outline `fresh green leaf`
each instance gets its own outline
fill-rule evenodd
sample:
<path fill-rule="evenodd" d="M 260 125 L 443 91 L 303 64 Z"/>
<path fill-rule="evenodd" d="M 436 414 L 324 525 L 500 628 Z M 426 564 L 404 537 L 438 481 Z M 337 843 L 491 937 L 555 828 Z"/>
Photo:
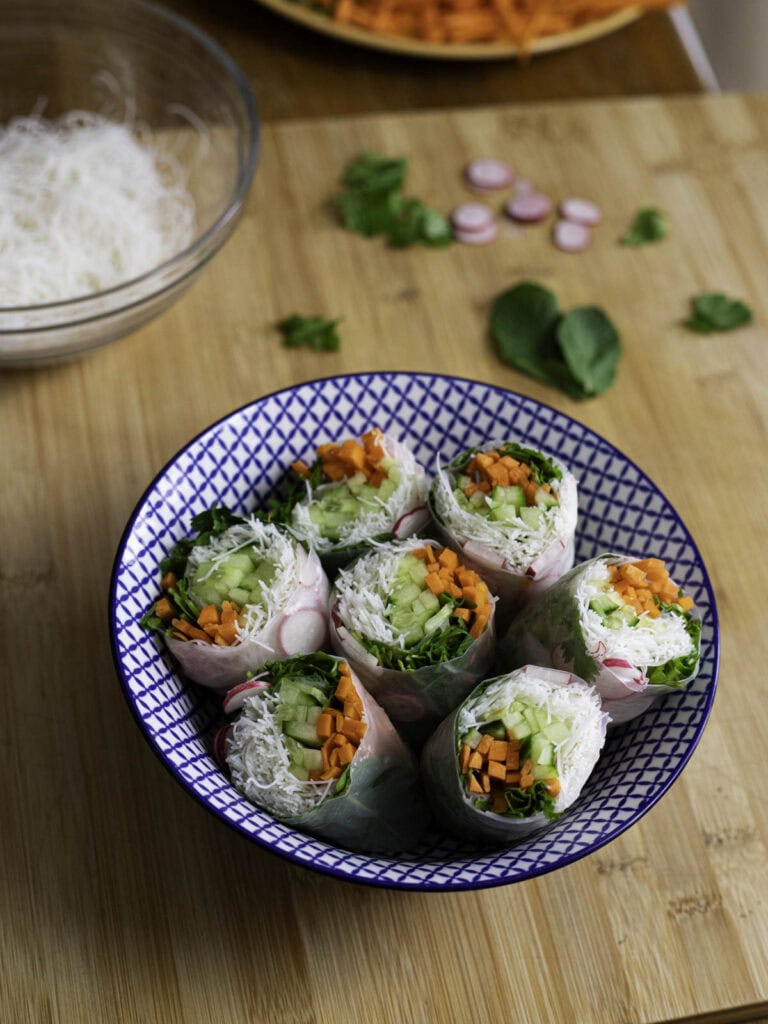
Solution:
<path fill-rule="evenodd" d="M 556 328 L 557 339 L 566 365 L 572 376 L 581 388 L 585 398 L 600 394 L 608 389 L 615 379 L 616 366 L 621 355 L 621 344 L 619 334 L 612 322 L 599 307 L 577 307 L 563 315 Z"/>
<path fill-rule="evenodd" d="M 543 381 L 549 381 L 551 376 L 547 368 L 547 362 L 555 351 L 552 338 L 560 313 L 557 298 L 551 290 L 533 282 L 523 281 L 499 295 L 493 304 L 491 311 L 491 329 L 501 359 L 509 365 Z"/>
<path fill-rule="evenodd" d="M 739 300 L 732 300 L 722 293 L 715 292 L 702 294 L 692 299 L 692 316 L 683 323 L 689 329 L 698 333 L 708 334 L 717 331 L 724 331 L 731 330 L 751 322 L 752 318 L 752 312 L 746 304 Z"/>
<path fill-rule="evenodd" d="M 192 530 L 196 532 L 197 536 L 193 538 L 183 538 L 177 542 L 166 557 L 160 564 L 161 573 L 173 572 L 179 579 L 183 576 L 189 555 L 193 547 L 200 546 L 208 543 L 211 538 L 220 534 L 234 525 L 245 522 L 243 518 L 234 514 L 226 506 L 215 506 L 210 509 L 200 513 L 193 517 L 191 521 Z"/>
<path fill-rule="evenodd" d="M 679 688 L 688 679 L 695 673 L 700 655 L 700 640 L 702 625 L 701 620 L 695 617 L 675 604 L 661 602 L 657 599 L 660 609 L 664 612 L 671 612 L 684 617 L 686 630 L 692 642 L 692 651 L 686 655 L 671 659 L 662 665 L 652 667 L 648 673 L 649 683 Z"/>
<path fill-rule="evenodd" d="M 441 664 L 461 657 L 474 641 L 463 622 L 452 623 L 444 629 L 435 631 L 422 638 L 418 643 L 406 648 L 369 639 L 356 632 L 353 635 L 362 646 L 375 657 L 381 666 L 403 672 L 412 672 L 429 665 Z"/>
<path fill-rule="evenodd" d="M 533 282 L 524 281 L 498 296 L 491 309 L 491 332 L 502 360 L 509 365 L 563 391 L 575 399 L 584 399 L 603 393 L 613 382 L 621 348 L 618 332 L 605 313 L 597 307 L 580 307 L 565 313 L 560 312 L 556 297 L 551 290 Z"/>
<path fill-rule="evenodd" d="M 620 239 L 620 243 L 631 247 L 635 247 L 664 240 L 668 234 L 668 222 L 666 212 L 654 207 L 641 209 L 637 212 L 627 232 Z"/>
<path fill-rule="evenodd" d="M 403 189 L 408 163 L 405 158 L 387 158 L 368 152 L 348 162 L 341 180 L 346 189 L 332 198 L 344 226 L 366 237 L 385 235 L 391 247 L 401 248 L 420 243 L 434 247 L 449 244 L 453 239 L 451 225 L 447 218 L 418 199 L 404 197 Z"/>
<path fill-rule="evenodd" d="M 560 814 L 554 810 L 555 799 L 549 792 L 545 781 L 537 780 L 529 788 L 511 787 L 504 790 L 504 795 L 508 809 L 505 813 L 507 817 L 520 818 L 527 818 L 539 813 L 543 814 L 550 821 L 556 820 Z"/>
<path fill-rule="evenodd" d="M 283 346 L 290 347 L 307 346 L 316 350 L 327 351 L 337 351 L 341 342 L 336 327 L 341 318 L 329 319 L 318 316 L 304 316 L 295 314 L 276 324 L 278 329 L 283 335 Z"/>

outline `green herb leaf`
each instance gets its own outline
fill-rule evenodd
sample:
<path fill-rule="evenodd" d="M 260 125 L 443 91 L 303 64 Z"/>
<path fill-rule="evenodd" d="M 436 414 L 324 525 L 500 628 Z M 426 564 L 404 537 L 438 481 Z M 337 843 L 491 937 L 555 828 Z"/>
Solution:
<path fill-rule="evenodd" d="M 318 316 L 304 316 L 295 314 L 276 324 L 278 329 L 283 335 L 283 346 L 290 347 L 306 346 L 320 351 L 337 351 L 340 345 L 340 339 L 335 326 L 340 322 L 340 318 L 334 319 L 328 319 Z"/>
<path fill-rule="evenodd" d="M 560 814 L 554 810 L 555 800 L 548 791 L 546 782 L 537 779 L 529 788 L 510 787 L 504 790 L 504 795 L 508 809 L 505 813 L 507 817 L 526 818 L 541 813 L 550 821 L 556 820 Z"/>
<path fill-rule="evenodd" d="M 688 329 L 700 333 L 706 334 L 714 332 L 731 330 L 748 323 L 752 321 L 752 311 L 743 301 L 730 299 L 722 293 L 715 292 L 698 295 L 691 300 L 693 315 L 683 323 Z"/>
<path fill-rule="evenodd" d="M 391 247 L 401 248 L 420 243 L 434 247 L 449 244 L 453 239 L 451 226 L 447 218 L 418 199 L 404 197 L 402 193 L 408 164 L 405 158 L 385 158 L 369 151 L 347 163 L 342 179 L 345 190 L 332 198 L 344 226 L 366 237 L 385 235 Z"/>
<path fill-rule="evenodd" d="M 693 646 L 692 651 L 688 654 L 671 659 L 662 665 L 652 667 L 648 672 L 649 683 L 679 688 L 684 685 L 683 681 L 690 678 L 696 670 L 700 655 L 700 641 L 702 625 L 701 620 L 695 617 L 675 604 L 662 602 L 657 599 L 660 609 L 664 612 L 670 612 L 682 616 L 685 621 L 685 628 L 691 640 Z"/>
<path fill-rule="evenodd" d="M 465 625 L 460 621 L 426 635 L 418 643 L 406 648 L 372 640 L 355 631 L 353 635 L 362 646 L 375 657 L 381 666 L 398 671 L 413 672 L 425 666 L 441 664 L 461 657 L 474 642 Z"/>
<path fill-rule="evenodd" d="M 509 365 L 563 391 L 576 399 L 590 398 L 602 393 L 612 384 L 621 350 L 619 334 L 607 315 L 597 307 L 580 307 L 561 314 L 554 292 L 533 282 L 522 282 L 498 296 L 491 309 L 491 332 L 502 360 Z"/>
<path fill-rule="evenodd" d="M 226 506 L 215 506 L 198 514 L 191 519 L 191 527 L 198 535 L 194 538 L 184 538 L 178 541 L 166 558 L 161 561 L 160 566 L 161 573 L 173 572 L 178 578 L 182 577 L 185 571 L 189 554 L 193 547 L 206 544 L 212 537 L 217 535 L 234 525 L 245 522 L 243 518 L 234 514 Z"/>
<path fill-rule="evenodd" d="M 609 388 L 615 379 L 616 366 L 621 354 L 620 337 L 614 325 L 601 309 L 593 306 L 575 308 L 566 313 L 559 322 L 556 330 L 557 338 L 566 366 L 586 397 L 596 396 Z"/>
<path fill-rule="evenodd" d="M 668 224 L 666 212 L 654 207 L 641 209 L 637 212 L 627 232 L 619 239 L 620 243 L 631 247 L 635 247 L 664 240 L 668 234 Z"/>

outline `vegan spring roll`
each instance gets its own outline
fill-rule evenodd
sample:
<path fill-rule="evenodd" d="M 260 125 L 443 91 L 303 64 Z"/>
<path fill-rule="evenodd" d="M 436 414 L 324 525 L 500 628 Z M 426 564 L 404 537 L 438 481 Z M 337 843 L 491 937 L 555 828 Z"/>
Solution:
<path fill-rule="evenodd" d="M 373 428 L 358 440 L 352 439 L 319 445 L 315 462 L 310 467 L 301 461 L 293 462 L 291 469 L 295 477 L 293 491 L 275 514 L 300 539 L 313 547 L 326 565 L 334 568 L 348 561 L 373 542 L 406 537 L 415 533 L 430 520 L 426 503 L 428 482 L 425 472 L 406 445 Z"/>
<path fill-rule="evenodd" d="M 463 565 L 455 551 L 414 538 L 380 545 L 338 573 L 331 593 L 331 641 L 336 651 L 348 659 L 365 686 L 383 708 L 404 737 L 414 745 L 420 745 L 487 672 L 493 661 L 495 642 L 493 626 L 494 603 L 485 583 L 475 571 Z"/>
<path fill-rule="evenodd" d="M 627 721 L 642 713 L 656 698 L 683 688 L 695 677 L 699 666 L 701 621 L 696 614 L 693 600 L 671 579 L 664 562 L 657 558 L 636 559 L 632 557 L 604 554 L 575 567 L 520 614 L 510 626 L 501 645 L 500 658 L 509 666 L 533 661 L 574 672 L 596 688 L 614 725 Z"/>
<path fill-rule="evenodd" d="M 192 519 L 198 537 L 181 541 L 161 565 L 163 595 L 142 620 L 142 625 L 161 633 L 185 675 L 194 682 L 217 689 L 232 687 L 269 660 L 316 652 L 327 640 L 327 607 L 329 584 L 319 559 L 286 531 L 252 516 L 245 518 L 232 515 L 225 509 L 217 508 Z"/>
<path fill-rule="evenodd" d="M 346 661 L 321 653 L 269 664 L 264 678 L 241 684 L 224 700 L 225 711 L 241 710 L 223 742 L 233 785 L 249 800 L 284 823 L 351 850 L 366 852 L 394 852 L 414 846 L 428 825 L 428 811 L 420 786 L 417 763 L 380 706 L 366 692 Z"/>
<path fill-rule="evenodd" d="M 438 465 L 430 496 L 430 507 L 441 538 L 460 552 L 463 560 L 482 574 L 499 600 L 499 614 L 506 619 L 535 591 L 544 590 L 572 566 L 574 555 L 574 538 L 577 516 L 577 483 L 572 474 L 558 460 L 539 451 L 507 441 L 466 450 L 444 467 Z"/>
<path fill-rule="evenodd" d="M 459 838 L 511 844 L 557 819 L 579 796 L 598 759 L 605 739 L 607 717 L 594 690 L 569 673 L 526 665 L 511 673 L 481 683 L 442 723 L 424 747 L 421 763 L 425 789 L 438 823 Z"/>

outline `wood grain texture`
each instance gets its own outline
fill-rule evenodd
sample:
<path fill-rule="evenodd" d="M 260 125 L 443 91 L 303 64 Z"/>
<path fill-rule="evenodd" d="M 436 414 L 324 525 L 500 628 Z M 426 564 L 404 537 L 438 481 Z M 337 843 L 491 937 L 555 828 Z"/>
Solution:
<path fill-rule="evenodd" d="M 479 104 L 563 100 L 592 97 L 701 92 L 702 85 L 666 13 L 649 12 L 637 21 L 606 37 L 520 63 L 513 58 L 494 62 L 425 59 L 373 50 L 324 35 L 291 21 L 250 0 L 169 0 L 169 5 L 209 33 L 228 50 L 243 69 L 251 82 L 262 118 L 267 121 L 348 115 L 382 111 L 467 107 Z"/>
<path fill-rule="evenodd" d="M 768 236 L 768 97 L 732 97 L 552 105 L 283 124 L 265 131 L 262 161 L 244 222 L 198 283 L 167 314 L 136 334 L 71 365 L 0 375 L 0 523 L 0 1018 L 5 1022 L 268 1022 L 272 1024 L 433 1024 L 488 1019 L 589 1024 L 756 1020 L 768 1004 L 768 818 L 764 786 L 768 645 L 760 596 L 766 545 L 766 433 L 768 401 L 768 306 L 764 285 Z M 295 868 L 224 828 L 171 781 L 132 721 L 113 671 L 105 616 L 110 567 L 123 528 L 145 485 L 178 448 L 213 420 L 273 389 L 319 376 L 378 369 L 448 372 L 494 382 L 553 405 L 599 432 L 639 463 L 678 509 L 704 554 L 718 596 L 723 643 L 719 692 L 704 737 L 678 783 L 640 823 L 604 849 L 556 873 L 496 890 L 446 895 L 392 892 L 353 886 Z M 408 189 L 446 210 L 465 197 L 459 169 L 479 151 L 507 156 L 553 198 L 584 193 L 602 201 L 605 217 L 589 252 L 573 257 L 553 249 L 545 227 L 503 234 L 489 247 L 394 251 L 339 229 L 326 208 L 342 163 L 363 147 L 411 156 Z M 564 306 L 598 302 L 623 332 L 625 351 L 616 385 L 603 397 L 580 405 L 502 366 L 485 335 L 492 297 L 523 276 L 554 287 Z M 749 301 L 756 322 L 730 335 L 694 336 L 679 326 L 691 294 L 719 288 Z M 273 323 L 293 311 L 344 316 L 339 353 L 282 349 Z M 616 244 L 636 207 L 655 204 L 671 212 L 670 240 L 633 251 Z"/>

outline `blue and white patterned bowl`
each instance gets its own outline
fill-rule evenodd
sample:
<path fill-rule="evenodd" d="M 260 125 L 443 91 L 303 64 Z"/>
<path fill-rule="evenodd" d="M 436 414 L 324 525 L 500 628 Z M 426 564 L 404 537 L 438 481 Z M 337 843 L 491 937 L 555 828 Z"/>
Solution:
<path fill-rule="evenodd" d="M 682 771 L 702 734 L 714 698 L 719 652 L 717 614 L 710 582 L 701 557 L 679 515 L 643 472 L 609 443 L 560 412 L 512 392 L 471 380 L 427 374 L 373 373 L 311 381 L 262 398 L 222 419 L 188 444 L 156 477 L 138 504 L 119 545 L 112 577 L 110 608 L 113 653 L 126 698 L 152 748 L 183 787 L 224 822 L 258 844 L 297 863 L 337 877 L 371 885 L 414 890 L 451 891 L 488 887 L 527 879 L 571 863 L 611 841 L 640 819 L 662 796 Z M 430 468 L 438 451 L 448 459 L 469 446 L 503 435 L 559 454 L 578 477 L 580 488 L 577 561 L 609 549 L 660 555 L 693 597 L 704 618 L 701 673 L 685 692 L 667 697 L 639 718 L 610 735 L 600 761 L 577 803 L 554 825 L 514 847 L 492 851 L 437 835 L 395 859 L 351 853 L 286 827 L 242 798 L 217 766 L 211 754 L 211 737 L 221 718 L 220 698 L 180 678 L 161 642 L 138 626 L 139 618 L 158 593 L 158 563 L 177 539 L 188 534 L 191 516 L 220 502 L 241 513 L 258 506 L 282 473 L 288 460 L 311 457 L 318 442 L 360 434 L 374 425 L 408 442 L 421 462 Z"/>

